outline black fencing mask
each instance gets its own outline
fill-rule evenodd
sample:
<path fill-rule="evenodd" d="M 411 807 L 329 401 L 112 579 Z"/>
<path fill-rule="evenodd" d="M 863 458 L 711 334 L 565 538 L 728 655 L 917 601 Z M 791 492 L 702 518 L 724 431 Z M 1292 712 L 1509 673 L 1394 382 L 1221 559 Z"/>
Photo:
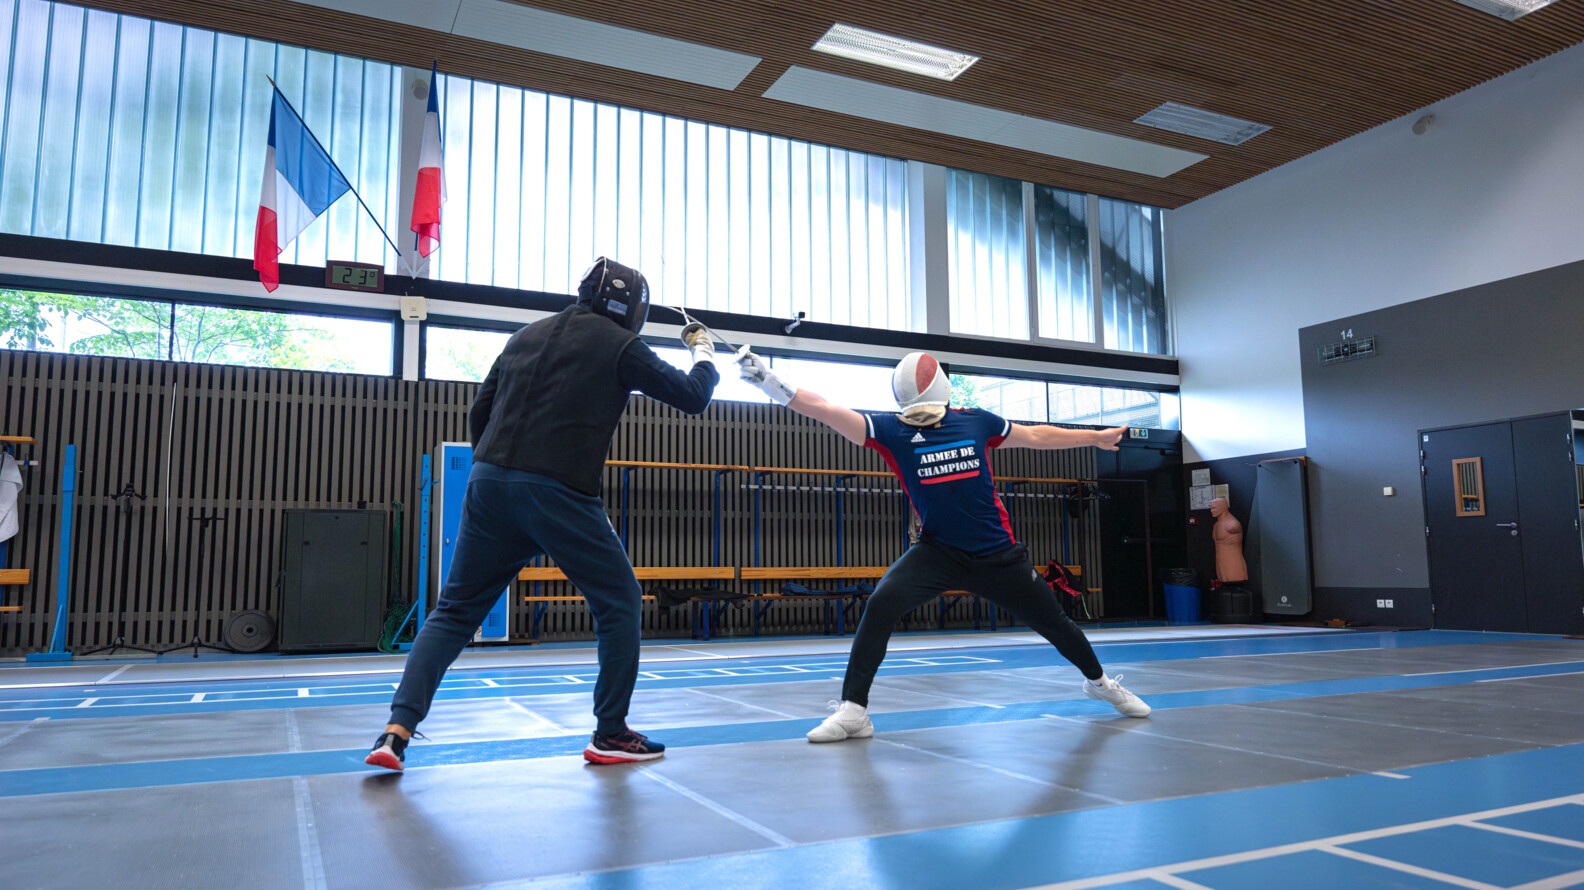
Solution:
<path fill-rule="evenodd" d="M 577 303 L 611 319 L 633 333 L 638 333 L 645 323 L 649 306 L 649 291 L 645 277 L 637 270 L 602 256 L 592 264 L 579 284 Z"/>

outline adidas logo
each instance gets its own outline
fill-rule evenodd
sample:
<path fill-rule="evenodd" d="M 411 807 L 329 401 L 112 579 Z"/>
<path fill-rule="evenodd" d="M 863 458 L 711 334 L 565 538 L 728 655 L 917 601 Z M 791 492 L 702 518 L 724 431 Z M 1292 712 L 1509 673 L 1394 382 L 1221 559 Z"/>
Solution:
<path fill-rule="evenodd" d="M 915 434 L 910 441 L 914 443 L 918 443 L 925 442 L 925 437 L 923 437 L 921 433 L 915 433 Z"/>

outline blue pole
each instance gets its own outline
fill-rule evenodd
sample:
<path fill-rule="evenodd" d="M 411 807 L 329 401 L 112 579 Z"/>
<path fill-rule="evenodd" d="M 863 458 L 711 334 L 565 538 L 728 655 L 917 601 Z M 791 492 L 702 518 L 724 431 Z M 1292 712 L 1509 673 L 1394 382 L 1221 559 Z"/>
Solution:
<path fill-rule="evenodd" d="M 837 476 L 835 482 L 836 490 L 835 509 L 836 531 L 836 566 L 844 566 L 843 497 L 846 480 L 851 477 L 845 476 Z"/>
<path fill-rule="evenodd" d="M 415 630 L 421 631 L 427 611 L 427 594 L 431 540 L 431 526 L 432 516 L 431 491 L 433 483 L 431 460 L 431 455 L 423 455 L 421 463 L 420 499 L 420 541 L 417 549 L 419 554 Z"/>
<path fill-rule="evenodd" d="M 56 581 L 57 610 L 50 645 L 48 651 L 27 655 L 27 661 L 70 661 L 73 655 L 65 650 L 66 630 L 69 612 L 71 552 L 76 469 L 76 446 L 68 443 L 65 448 L 61 487 L 62 495 L 62 514 L 60 530 L 59 560 Z"/>
<path fill-rule="evenodd" d="M 717 567 L 721 565 L 722 509 L 722 477 L 726 471 L 718 470 L 714 474 L 713 491 L 714 506 L 713 511 L 712 564 Z"/>

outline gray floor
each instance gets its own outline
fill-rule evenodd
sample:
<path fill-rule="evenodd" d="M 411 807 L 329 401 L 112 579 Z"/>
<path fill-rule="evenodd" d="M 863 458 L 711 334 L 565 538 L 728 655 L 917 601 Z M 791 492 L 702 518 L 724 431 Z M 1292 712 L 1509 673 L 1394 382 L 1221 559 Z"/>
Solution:
<path fill-rule="evenodd" d="M 671 743 L 667 758 L 645 766 L 589 767 L 577 756 L 590 728 L 587 648 L 470 652 L 453 672 L 403 775 L 370 772 L 360 759 L 383 720 L 401 659 L 372 657 L 0 666 L 0 872 L 3 887 L 427 888 L 508 885 L 544 878 L 557 885 L 692 886 L 701 863 L 742 876 L 741 886 L 820 885 L 793 851 L 843 862 L 862 843 L 868 885 L 920 886 L 877 839 L 973 826 L 1015 826 L 1059 813 L 1126 812 L 1135 805 L 1400 771 L 1584 742 L 1584 642 L 1549 638 L 1447 636 L 1446 644 L 1306 651 L 1245 652 L 1248 639 L 1194 642 L 1191 632 L 1157 630 L 1095 636 L 1108 669 L 1158 708 L 1149 720 L 1129 720 L 1081 696 L 1077 673 L 1032 635 L 1016 633 L 900 637 L 870 698 L 879 732 L 873 740 L 812 746 L 800 738 L 836 696 L 848 639 L 648 646 L 631 724 Z M 963 874 L 938 873 L 934 886 L 1025 886 L 1017 872 L 971 867 Z M 1584 792 L 1571 777 L 1557 795 Z M 810 678 L 783 679 L 787 663 Z"/>

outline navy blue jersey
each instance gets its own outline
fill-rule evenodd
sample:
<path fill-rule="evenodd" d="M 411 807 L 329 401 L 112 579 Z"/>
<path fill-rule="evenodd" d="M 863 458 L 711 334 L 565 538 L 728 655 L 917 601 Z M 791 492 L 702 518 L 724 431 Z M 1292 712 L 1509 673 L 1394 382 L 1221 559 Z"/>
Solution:
<path fill-rule="evenodd" d="M 923 524 L 923 532 L 936 541 L 979 556 L 1002 551 L 1016 543 L 1004 506 L 994 488 L 987 451 L 1000 445 L 1010 432 L 1010 424 L 1001 417 L 976 409 L 951 409 L 936 427 L 923 428 L 907 425 L 895 414 L 866 415 L 868 436 L 864 445 L 878 452 L 903 485 Z"/>

